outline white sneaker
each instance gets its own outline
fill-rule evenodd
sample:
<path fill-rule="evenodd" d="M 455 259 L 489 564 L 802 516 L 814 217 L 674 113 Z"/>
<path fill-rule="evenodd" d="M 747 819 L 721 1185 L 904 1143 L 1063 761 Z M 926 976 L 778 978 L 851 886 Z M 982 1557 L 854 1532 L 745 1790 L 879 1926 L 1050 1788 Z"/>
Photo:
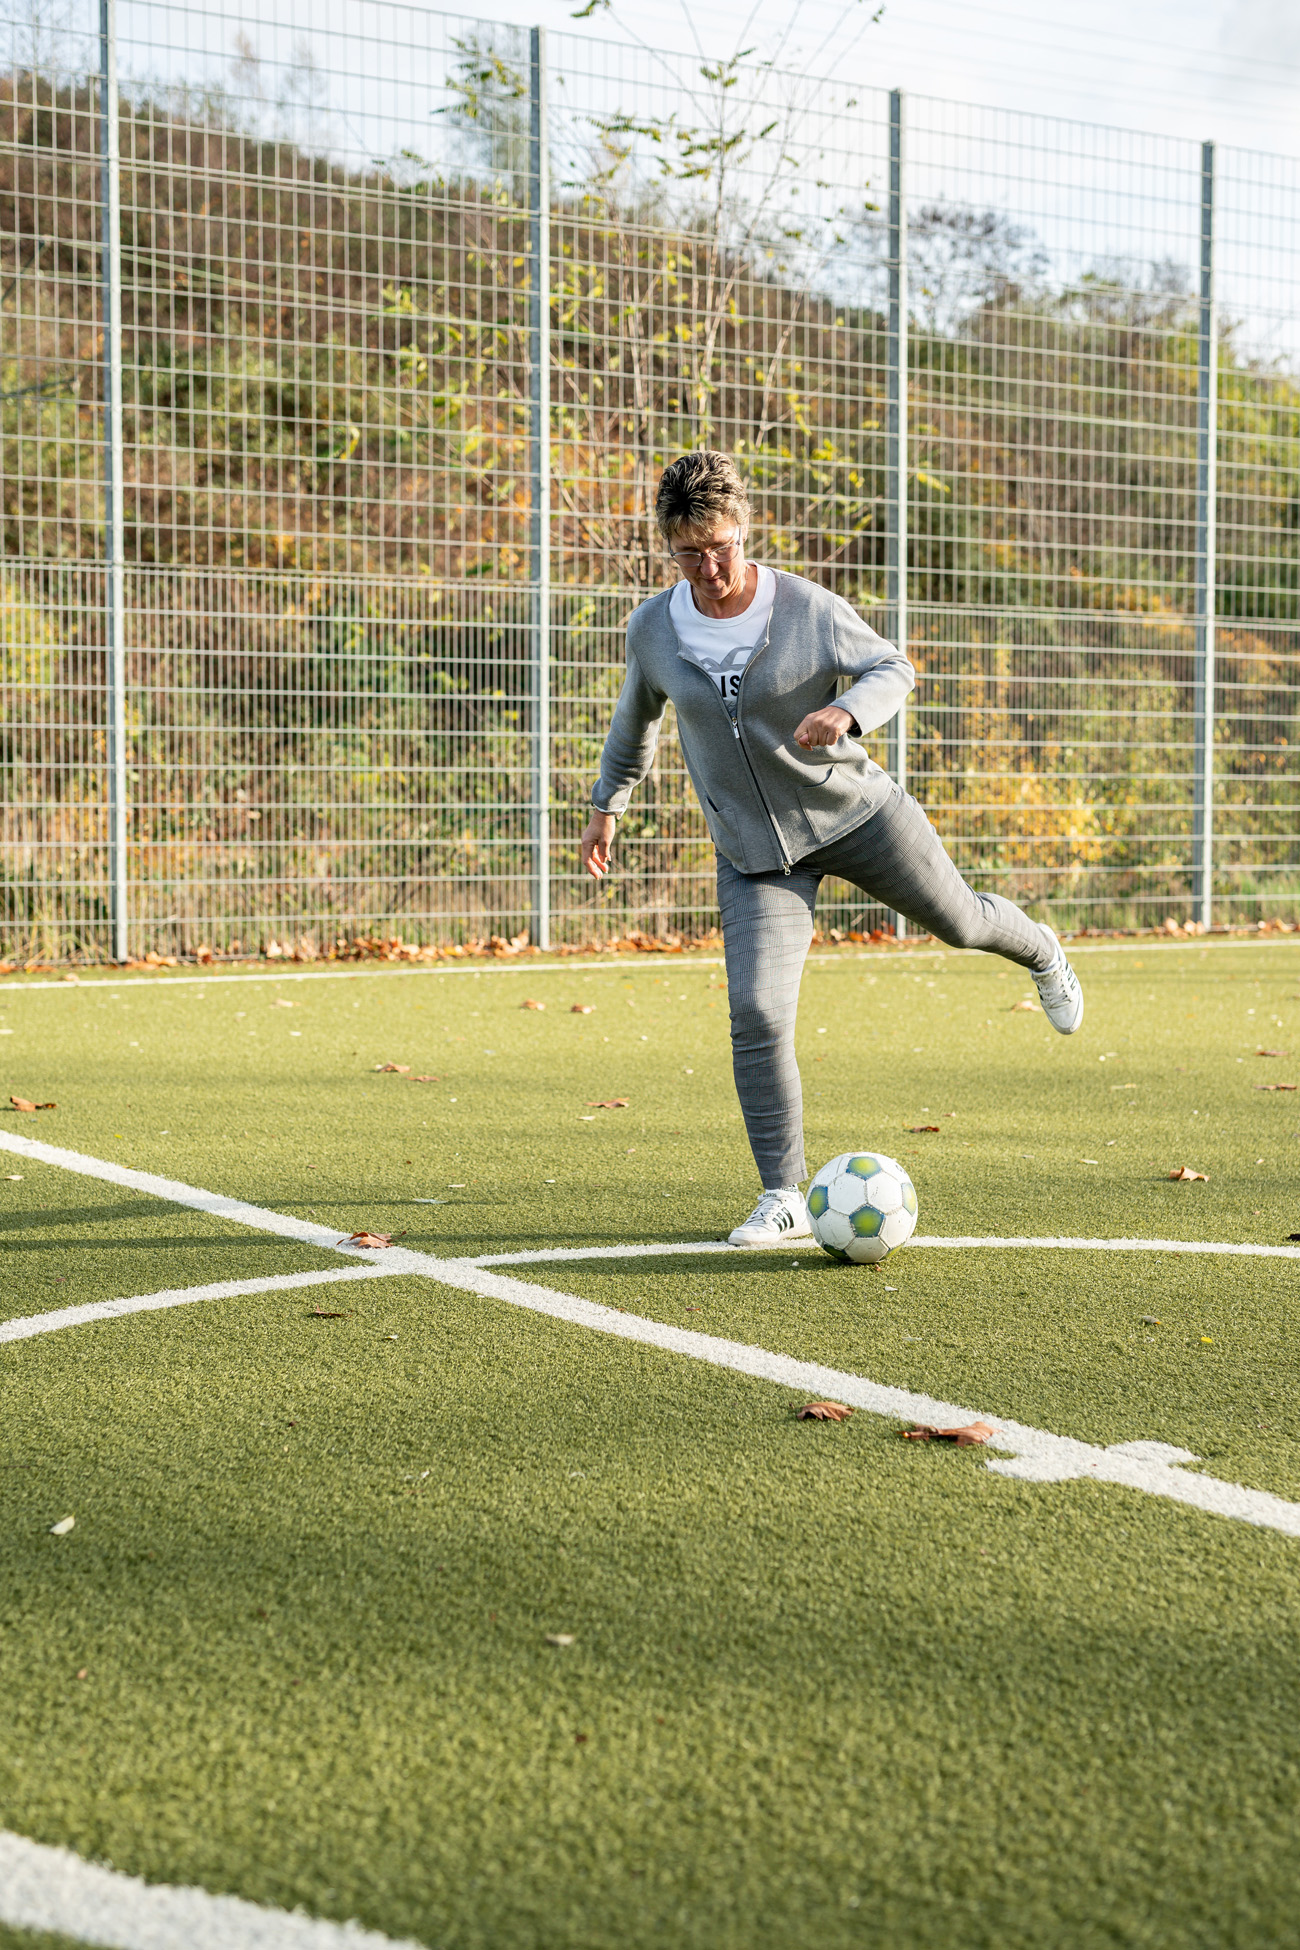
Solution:
<path fill-rule="evenodd" d="M 1080 983 L 1053 931 L 1041 923 L 1042 931 L 1056 948 L 1055 959 L 1047 970 L 1033 975 L 1043 1009 L 1055 1029 L 1063 1035 L 1073 1034 L 1081 1025 L 1084 1013 L 1084 1002 Z"/>
<path fill-rule="evenodd" d="M 803 1195 L 796 1189 L 792 1191 L 765 1191 L 748 1219 L 729 1234 L 729 1244 L 746 1247 L 759 1247 L 782 1244 L 788 1241 L 812 1236 L 812 1232 Z"/>

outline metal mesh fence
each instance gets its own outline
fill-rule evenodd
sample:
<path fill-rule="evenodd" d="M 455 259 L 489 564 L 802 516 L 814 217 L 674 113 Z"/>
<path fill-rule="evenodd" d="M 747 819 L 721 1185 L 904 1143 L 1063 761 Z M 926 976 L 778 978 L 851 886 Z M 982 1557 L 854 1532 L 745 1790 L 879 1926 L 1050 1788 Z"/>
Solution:
<path fill-rule="evenodd" d="M 712 921 L 712 852 L 671 730 L 620 831 L 616 873 L 597 891 L 578 874 L 577 845 L 633 603 L 672 578 L 650 516 L 659 469 L 699 444 L 735 451 L 753 484 L 755 556 L 831 585 L 909 649 L 921 677 L 904 721 L 870 741 L 926 804 L 966 875 L 1076 925 L 1291 913 L 1297 905 L 1295 670 L 1300 643 L 1300 165 L 1272 157 L 860 89 L 808 77 L 360 0 L 343 15 L 285 0 L 247 12 L 104 0 L 101 20 L 40 0 L 6 25 L 0 76 L 0 648 L 4 696 L 3 953 L 15 957 L 300 947 L 397 934 L 410 941 L 686 932 Z M 115 23 L 121 242 L 106 264 L 103 44 Z M 831 889 L 827 920 L 879 920 Z"/>

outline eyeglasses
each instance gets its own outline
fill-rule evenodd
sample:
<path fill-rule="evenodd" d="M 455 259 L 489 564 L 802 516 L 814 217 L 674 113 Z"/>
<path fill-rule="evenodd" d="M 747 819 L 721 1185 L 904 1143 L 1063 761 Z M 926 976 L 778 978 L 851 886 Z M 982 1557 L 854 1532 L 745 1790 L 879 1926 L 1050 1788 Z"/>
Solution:
<path fill-rule="evenodd" d="M 706 558 L 710 559 L 717 568 L 729 567 L 743 548 L 742 538 L 738 535 L 729 542 L 700 551 L 695 550 L 671 551 L 673 558 L 683 570 L 693 573 L 701 568 Z"/>

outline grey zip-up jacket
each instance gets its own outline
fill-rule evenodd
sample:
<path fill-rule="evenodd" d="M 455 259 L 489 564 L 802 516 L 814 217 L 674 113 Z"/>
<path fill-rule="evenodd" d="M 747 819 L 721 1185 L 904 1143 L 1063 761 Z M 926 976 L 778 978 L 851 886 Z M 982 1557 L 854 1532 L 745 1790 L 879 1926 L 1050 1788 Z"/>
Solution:
<path fill-rule="evenodd" d="M 669 614 L 670 589 L 658 593 L 635 609 L 627 628 L 627 673 L 606 740 L 592 802 L 598 810 L 620 817 L 652 764 L 666 704 L 674 704 L 684 757 L 716 846 L 742 873 L 781 870 L 860 825 L 883 801 L 891 782 L 850 733 L 831 746 L 806 751 L 793 742 L 793 733 L 805 715 L 833 703 L 849 712 L 862 735 L 888 722 L 915 684 L 915 672 L 906 657 L 867 626 L 844 599 L 804 579 L 780 570 L 767 635 L 741 674 L 734 724 L 713 680 L 686 656 Z"/>

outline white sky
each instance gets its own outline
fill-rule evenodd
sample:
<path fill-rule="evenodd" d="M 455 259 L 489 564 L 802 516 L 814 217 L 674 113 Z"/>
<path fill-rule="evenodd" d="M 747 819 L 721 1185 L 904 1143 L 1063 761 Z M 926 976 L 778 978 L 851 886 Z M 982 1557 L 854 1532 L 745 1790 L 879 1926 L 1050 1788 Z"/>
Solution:
<path fill-rule="evenodd" d="M 975 6 L 967 0 L 887 0 L 881 22 L 868 26 L 874 0 L 663 0 L 618 0 L 583 24 L 572 21 L 572 0 L 488 0 L 483 15 L 609 38 L 639 38 L 652 46 L 689 48 L 697 41 L 711 56 L 754 44 L 764 56 L 781 47 L 782 65 L 809 64 L 840 79 L 1007 108 L 1034 110 L 1201 140 L 1300 154 L 1300 0 L 1089 0 L 1006 0 Z"/>

